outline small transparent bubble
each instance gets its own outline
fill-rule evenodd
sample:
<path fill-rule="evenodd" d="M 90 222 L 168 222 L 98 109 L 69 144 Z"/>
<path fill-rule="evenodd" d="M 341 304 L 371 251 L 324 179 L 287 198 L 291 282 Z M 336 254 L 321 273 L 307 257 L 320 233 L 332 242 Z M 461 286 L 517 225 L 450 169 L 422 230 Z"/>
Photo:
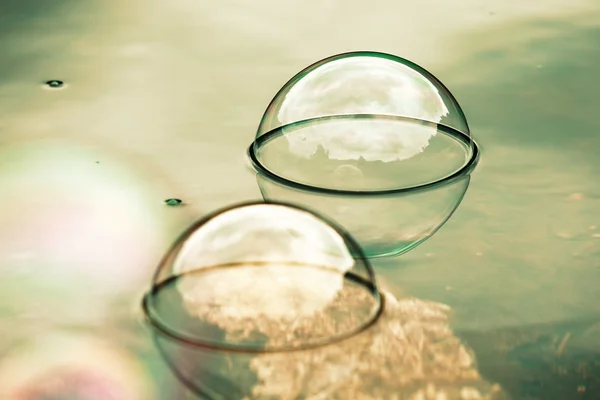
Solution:
<path fill-rule="evenodd" d="M 339 166 L 334 170 L 333 175 L 334 179 L 341 181 L 356 181 L 360 180 L 363 176 L 362 170 L 352 165 L 344 164 Z"/>
<path fill-rule="evenodd" d="M 182 200 L 177 198 L 168 198 L 170 199 L 166 199 L 164 202 L 167 206 L 174 207 L 181 206 L 184 204 Z"/>
<path fill-rule="evenodd" d="M 45 83 L 49 88 L 57 89 L 65 86 L 65 84 L 63 81 L 59 80 L 50 80 Z"/>

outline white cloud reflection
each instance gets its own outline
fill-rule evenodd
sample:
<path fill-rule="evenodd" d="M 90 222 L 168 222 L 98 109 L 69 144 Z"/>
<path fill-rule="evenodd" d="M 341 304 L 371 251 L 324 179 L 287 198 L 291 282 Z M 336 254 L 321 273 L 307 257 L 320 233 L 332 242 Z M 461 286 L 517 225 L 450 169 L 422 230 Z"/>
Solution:
<path fill-rule="evenodd" d="M 365 56 L 340 59 L 320 66 L 306 75 L 287 92 L 278 112 L 278 119 L 283 125 L 303 120 L 332 115 L 372 114 L 404 116 L 436 123 L 449 111 L 437 88 L 421 74 L 405 65 L 386 59 Z M 321 145 L 331 158 L 338 160 L 356 160 L 362 157 L 368 161 L 382 161 L 386 162 L 408 159 L 422 152 L 437 131 L 434 127 L 404 124 L 400 131 L 397 124 L 381 123 L 374 124 L 343 124 L 342 129 L 303 129 L 301 134 L 285 134 L 291 152 L 300 157 L 308 158 L 314 155 Z"/>
<path fill-rule="evenodd" d="M 179 282 L 178 287 L 190 312 L 204 318 L 214 312 L 215 304 L 219 305 L 219 315 L 214 322 L 218 324 L 221 319 L 233 318 L 242 319 L 268 315 L 273 318 L 296 318 L 300 315 L 309 315 L 319 311 L 330 303 L 343 286 L 343 274 L 353 266 L 354 261 L 341 236 L 333 229 L 309 213 L 278 205 L 255 205 L 235 209 L 219 215 L 204 225 L 188 239 L 174 263 L 174 273 L 181 274 L 203 268 L 239 262 L 239 267 L 229 268 L 220 268 L 215 271 L 188 276 Z M 269 263 L 255 268 L 250 263 L 258 261 Z M 298 267 L 289 263 L 304 264 Z"/>

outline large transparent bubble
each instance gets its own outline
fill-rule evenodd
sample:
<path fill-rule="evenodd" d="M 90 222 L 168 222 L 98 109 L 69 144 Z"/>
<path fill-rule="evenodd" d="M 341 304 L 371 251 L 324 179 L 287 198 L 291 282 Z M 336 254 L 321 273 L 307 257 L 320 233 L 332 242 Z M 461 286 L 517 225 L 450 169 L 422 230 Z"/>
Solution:
<path fill-rule="evenodd" d="M 468 186 L 471 172 L 477 164 L 479 153 L 462 110 L 451 92 L 429 72 L 409 61 L 387 54 L 371 52 L 355 52 L 333 56 L 311 65 L 292 78 L 277 94 L 265 111 L 249 154 L 264 199 L 298 203 L 329 216 L 348 229 L 370 257 L 399 254 L 412 248 L 433 234 L 449 217 L 461 201 Z"/>
<path fill-rule="evenodd" d="M 144 309 L 152 325 L 167 336 L 199 347 L 249 352 L 276 352 L 318 347 L 347 338 L 369 327 L 381 313 L 382 303 L 371 267 L 355 241 L 343 231 L 314 214 L 294 206 L 279 204 L 250 203 L 219 211 L 194 225 L 178 240 L 161 263 L 154 278 L 152 289 L 144 298 Z"/>

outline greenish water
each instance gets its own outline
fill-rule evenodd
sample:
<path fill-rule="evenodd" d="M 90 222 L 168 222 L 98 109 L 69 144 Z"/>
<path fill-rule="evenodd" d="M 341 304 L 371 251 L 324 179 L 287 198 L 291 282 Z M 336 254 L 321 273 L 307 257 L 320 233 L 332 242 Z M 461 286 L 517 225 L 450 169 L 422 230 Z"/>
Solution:
<path fill-rule="evenodd" d="M 344 50 L 369 49 L 398 54 L 424 66 L 444 82 L 460 101 L 483 154 L 464 201 L 449 222 L 429 240 L 401 257 L 374 261 L 379 277 L 398 295 L 405 294 L 448 304 L 453 311 L 452 328 L 475 350 L 483 376 L 502 385 L 514 399 L 593 399 L 599 396 L 600 252 L 600 126 L 597 76 L 600 59 L 600 8 L 592 1 L 481 2 L 472 0 L 450 3 L 434 0 L 411 4 L 383 1 L 378 4 L 292 1 L 285 7 L 267 0 L 256 3 L 138 2 L 6 1 L 0 3 L 0 192 L 4 201 L 0 219 L 0 332 L 0 382 L 22 382 L 93 347 L 96 367 L 104 371 L 122 369 L 123 381 L 142 399 L 194 399 L 175 379 L 156 351 L 140 314 L 139 302 L 160 257 L 174 238 L 195 218 L 224 205 L 261 196 L 253 176 L 246 169 L 244 155 L 268 101 L 288 78 L 313 61 Z M 66 338 L 34 347 L 49 332 Z M 43 84 L 52 79 L 65 81 L 66 86 L 52 90 Z M 166 207 L 164 199 L 182 199 L 184 207 Z M 102 345 L 78 338 L 100 336 Z"/>

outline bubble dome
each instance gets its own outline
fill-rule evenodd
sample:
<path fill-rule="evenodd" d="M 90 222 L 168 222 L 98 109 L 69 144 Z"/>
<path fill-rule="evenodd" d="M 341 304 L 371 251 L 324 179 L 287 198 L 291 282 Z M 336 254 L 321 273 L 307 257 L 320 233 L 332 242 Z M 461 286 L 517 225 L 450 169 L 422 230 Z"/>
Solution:
<path fill-rule="evenodd" d="M 313 213 L 292 205 L 276 203 L 247 203 L 218 211 L 192 225 L 176 242 L 159 265 L 151 289 L 144 298 L 143 306 L 147 318 L 154 328 L 171 338 L 203 348 L 254 353 L 286 351 L 319 347 L 348 338 L 372 325 L 382 312 L 382 301 L 372 269 L 355 240 L 334 224 Z"/>
<path fill-rule="evenodd" d="M 429 72 L 410 61 L 388 54 L 373 52 L 353 52 L 336 55 L 317 62 L 301 71 L 283 86 L 266 109 L 248 153 L 263 196 L 267 200 L 292 201 L 330 217 L 346 228 L 361 244 L 368 257 L 399 254 L 417 245 L 433 234 L 449 217 L 461 201 L 468 186 L 470 175 L 479 160 L 479 150 L 473 139 L 464 113 L 451 92 Z"/>

